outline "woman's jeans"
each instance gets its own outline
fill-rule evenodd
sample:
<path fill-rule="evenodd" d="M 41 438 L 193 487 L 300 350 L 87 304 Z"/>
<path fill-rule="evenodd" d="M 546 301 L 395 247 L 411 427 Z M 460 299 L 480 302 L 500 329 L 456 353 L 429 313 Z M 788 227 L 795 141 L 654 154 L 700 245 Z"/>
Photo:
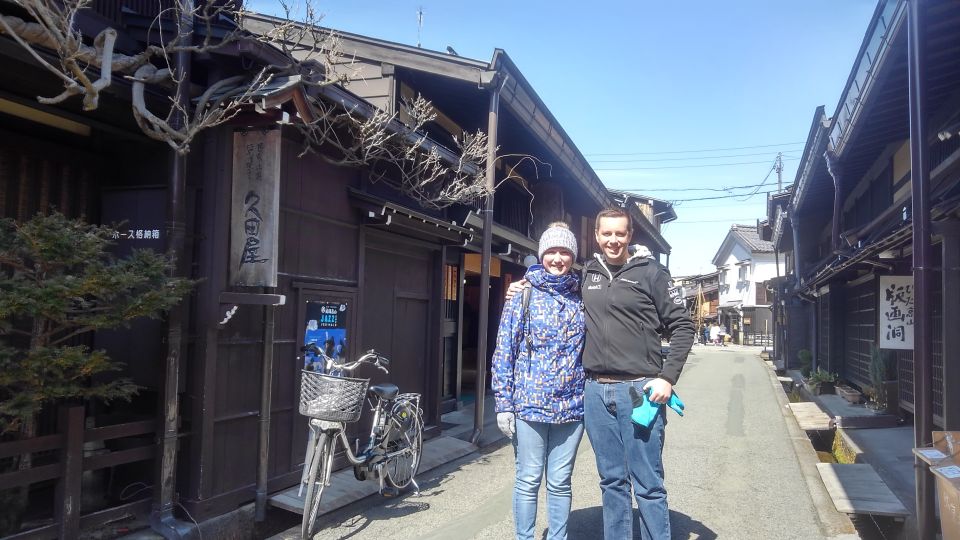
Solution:
<path fill-rule="evenodd" d="M 642 394 L 643 387 L 650 379 L 612 383 L 602 383 L 588 379 L 585 385 L 584 405 L 586 430 L 595 454 L 602 494 L 604 535 L 605 540 L 633 539 L 631 485 L 637 502 L 640 516 L 641 536 L 642 540 L 670 540 L 671 534 L 662 460 L 666 418 L 664 406 L 649 429 L 633 423 L 631 417 L 633 406 L 629 391 L 631 385 Z"/>
<path fill-rule="evenodd" d="M 537 510 L 537 499 L 542 477 L 546 471 L 548 539 L 563 540 L 567 538 L 567 523 L 571 507 L 571 479 L 578 447 L 583 435 L 583 421 L 555 424 L 527 421 L 517 418 L 516 423 L 516 434 L 513 440 L 516 460 L 516 475 L 513 504 L 517 539 L 533 539 Z"/>

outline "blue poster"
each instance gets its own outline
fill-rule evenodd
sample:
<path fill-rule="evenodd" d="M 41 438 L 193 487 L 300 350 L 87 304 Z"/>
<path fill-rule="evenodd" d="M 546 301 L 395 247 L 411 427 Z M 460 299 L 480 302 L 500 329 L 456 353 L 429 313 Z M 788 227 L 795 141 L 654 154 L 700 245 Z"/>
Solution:
<path fill-rule="evenodd" d="M 316 301 L 308 301 L 306 311 L 306 327 L 304 337 L 304 345 L 315 344 L 320 350 L 323 356 L 337 363 L 346 362 L 347 346 L 347 321 L 348 307 L 346 302 Z M 316 371 L 326 371 L 324 358 L 309 352 L 304 355 L 304 369 Z"/>

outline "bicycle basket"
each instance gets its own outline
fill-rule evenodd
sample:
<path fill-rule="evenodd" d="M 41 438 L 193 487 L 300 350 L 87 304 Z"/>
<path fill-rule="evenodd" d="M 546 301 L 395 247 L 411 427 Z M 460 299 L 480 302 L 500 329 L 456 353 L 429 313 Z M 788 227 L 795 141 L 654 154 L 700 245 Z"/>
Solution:
<path fill-rule="evenodd" d="M 300 414 L 321 420 L 345 422 L 354 422 L 359 419 L 367 389 L 370 379 L 358 379 L 332 376 L 317 372 L 302 370 L 301 388 L 299 410 Z"/>

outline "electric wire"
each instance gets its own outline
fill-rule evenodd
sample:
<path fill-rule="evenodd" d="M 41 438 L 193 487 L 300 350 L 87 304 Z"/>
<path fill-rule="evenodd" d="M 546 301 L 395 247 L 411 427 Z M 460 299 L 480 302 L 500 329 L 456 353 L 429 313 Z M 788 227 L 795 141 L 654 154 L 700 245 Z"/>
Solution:
<path fill-rule="evenodd" d="M 723 151 L 740 150 L 760 148 L 767 148 L 783 146 L 790 146 L 802 144 L 806 144 L 806 141 L 771 144 L 721 148 L 699 149 L 694 149 L 670 151 L 644 152 L 608 153 L 585 153 L 584 156 L 622 156 L 645 155 L 681 154 L 684 153 L 697 153 L 717 151 Z"/>
<path fill-rule="evenodd" d="M 768 161 L 757 161 L 739 162 L 712 164 L 682 165 L 649 167 L 636 167 L 614 168 L 594 168 L 594 171 L 623 171 L 646 170 L 680 169 L 691 168 L 718 167 L 768 163 Z M 786 160 L 796 160 L 800 158 L 783 158 Z"/>
<path fill-rule="evenodd" d="M 728 158 L 748 157 L 759 156 L 767 156 L 771 153 L 767 152 L 738 154 L 729 154 L 710 156 L 676 157 L 664 158 L 646 158 L 624 159 L 604 159 L 596 160 L 592 159 L 588 160 L 592 163 L 620 163 L 643 162 L 677 161 L 698 160 L 704 160 Z"/>

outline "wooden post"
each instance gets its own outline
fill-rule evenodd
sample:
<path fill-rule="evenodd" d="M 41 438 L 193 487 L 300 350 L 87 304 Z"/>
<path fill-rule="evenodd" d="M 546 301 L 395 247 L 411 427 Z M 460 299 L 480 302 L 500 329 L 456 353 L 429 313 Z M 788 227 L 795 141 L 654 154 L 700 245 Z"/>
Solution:
<path fill-rule="evenodd" d="M 59 539 L 71 539 L 79 537 L 80 528 L 81 484 L 83 469 L 84 420 L 85 410 L 83 406 L 62 406 L 59 410 L 58 430 L 64 434 L 64 444 L 61 454 L 62 474 L 57 484 L 56 495 L 55 521 L 59 526 Z"/>

